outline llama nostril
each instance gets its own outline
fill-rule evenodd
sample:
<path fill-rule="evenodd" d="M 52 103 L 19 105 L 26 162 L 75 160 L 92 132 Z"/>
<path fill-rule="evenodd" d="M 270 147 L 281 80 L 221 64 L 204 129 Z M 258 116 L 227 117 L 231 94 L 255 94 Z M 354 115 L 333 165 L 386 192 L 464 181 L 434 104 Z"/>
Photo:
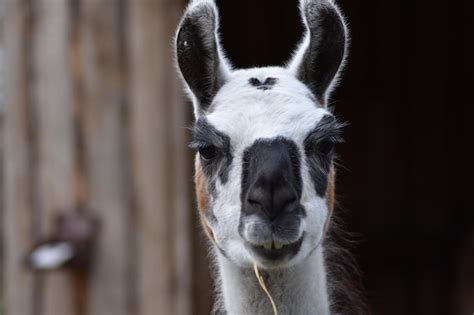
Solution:
<path fill-rule="evenodd" d="M 253 185 L 253 186 L 248 192 L 246 200 L 249 205 L 254 206 L 262 207 L 263 208 L 267 206 L 266 203 L 269 203 L 268 202 L 265 190 L 261 188 L 261 187 L 257 185 Z"/>
<path fill-rule="evenodd" d="M 247 193 L 245 210 L 247 214 L 255 214 L 262 215 L 271 221 L 273 221 L 283 214 L 292 212 L 298 209 L 299 204 L 296 191 L 293 189 L 292 185 L 288 183 L 282 184 L 281 181 L 268 184 L 262 185 L 263 181 L 258 181 L 253 185 L 252 185 Z"/>
<path fill-rule="evenodd" d="M 263 209 L 262 205 L 258 202 L 253 200 L 249 200 L 247 201 L 249 206 L 253 208 L 255 211 L 259 210 L 263 210 Z"/>
<path fill-rule="evenodd" d="M 264 208 L 265 208 L 262 200 L 260 199 L 262 198 L 257 198 L 250 196 L 247 199 L 247 208 L 249 212 L 257 213 L 264 212 Z"/>
<path fill-rule="evenodd" d="M 247 200 L 248 203 L 253 206 L 260 205 L 259 201 L 256 200 L 249 197 Z"/>
<path fill-rule="evenodd" d="M 292 196 L 294 197 L 291 197 L 282 204 L 286 205 L 284 207 L 284 211 L 287 212 L 291 212 L 298 209 L 299 203 L 296 197 L 297 196 Z"/>

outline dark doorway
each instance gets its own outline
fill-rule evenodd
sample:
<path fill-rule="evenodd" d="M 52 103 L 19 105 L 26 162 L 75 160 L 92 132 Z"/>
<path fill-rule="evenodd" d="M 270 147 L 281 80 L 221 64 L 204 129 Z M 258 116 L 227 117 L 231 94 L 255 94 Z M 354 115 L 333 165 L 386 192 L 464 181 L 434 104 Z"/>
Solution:
<path fill-rule="evenodd" d="M 416 2 L 382 1 L 355 1 L 343 0 L 339 4 L 348 20 L 352 39 L 349 61 L 340 86 L 333 97 L 337 115 L 349 124 L 345 131 L 346 143 L 339 148 L 341 163 L 338 174 L 339 211 L 345 219 L 348 230 L 357 234 L 360 241 L 357 252 L 363 273 L 368 297 L 374 314 L 471 314 L 474 309 L 474 270 L 473 193 L 473 129 L 474 105 L 469 93 L 473 79 L 472 67 L 474 52 L 471 45 L 473 25 L 472 11 L 466 3 L 449 4 L 440 0 Z M 237 68 L 283 64 L 289 57 L 300 39 L 302 31 L 296 1 L 260 0 L 222 1 L 217 1 L 221 10 L 223 43 L 230 59 Z"/>

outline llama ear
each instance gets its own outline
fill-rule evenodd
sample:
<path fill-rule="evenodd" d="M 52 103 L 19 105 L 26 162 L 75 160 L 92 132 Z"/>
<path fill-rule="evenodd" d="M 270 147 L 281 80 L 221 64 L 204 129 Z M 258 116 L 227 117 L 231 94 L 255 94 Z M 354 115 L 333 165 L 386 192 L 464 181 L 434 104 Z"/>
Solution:
<path fill-rule="evenodd" d="M 187 9 L 179 27 L 176 42 L 176 50 L 178 65 L 181 73 L 193 97 L 195 114 L 198 117 L 209 108 L 214 97 L 220 88 L 227 80 L 230 70 L 230 68 L 220 48 L 218 32 L 219 23 L 218 10 L 213 0 L 194 0 Z"/>
<path fill-rule="evenodd" d="M 331 0 L 301 0 L 300 5 L 300 9 L 304 24 L 306 28 L 306 34 L 304 39 L 297 50 L 292 60 L 289 64 L 289 68 L 295 75 L 300 80 L 308 86 L 321 104 L 325 107 L 329 95 L 337 80 L 338 73 L 345 58 L 347 47 L 347 33 L 344 21 L 337 7 L 333 4 Z"/>

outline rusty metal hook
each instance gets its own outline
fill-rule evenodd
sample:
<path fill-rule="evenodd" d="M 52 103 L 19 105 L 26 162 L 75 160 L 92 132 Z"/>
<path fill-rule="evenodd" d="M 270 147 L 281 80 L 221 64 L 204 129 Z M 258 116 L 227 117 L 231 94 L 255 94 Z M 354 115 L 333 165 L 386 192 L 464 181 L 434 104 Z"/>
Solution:
<path fill-rule="evenodd" d="M 62 269 L 66 269 L 70 271 L 74 281 L 73 300 L 75 304 L 76 313 L 79 315 L 85 314 L 87 302 L 87 290 L 89 278 L 89 273 L 94 254 L 95 245 L 99 229 L 99 220 L 86 211 L 82 210 L 75 210 L 61 215 L 57 217 L 55 228 L 51 236 L 36 243 L 29 252 L 26 258 L 27 266 L 32 270 L 41 272 Z"/>

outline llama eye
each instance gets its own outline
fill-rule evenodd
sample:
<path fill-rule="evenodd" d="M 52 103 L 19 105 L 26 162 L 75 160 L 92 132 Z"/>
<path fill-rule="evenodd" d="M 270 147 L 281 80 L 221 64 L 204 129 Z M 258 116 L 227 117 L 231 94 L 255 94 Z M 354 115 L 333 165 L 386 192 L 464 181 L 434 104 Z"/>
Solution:
<path fill-rule="evenodd" d="M 327 139 L 322 141 L 317 144 L 317 151 L 322 154 L 327 155 L 331 154 L 333 151 L 335 146 L 335 142 L 330 139 Z"/>
<path fill-rule="evenodd" d="M 213 146 L 205 146 L 207 147 L 200 148 L 199 151 L 201 158 L 208 161 L 213 159 L 217 154 L 217 149 Z"/>

